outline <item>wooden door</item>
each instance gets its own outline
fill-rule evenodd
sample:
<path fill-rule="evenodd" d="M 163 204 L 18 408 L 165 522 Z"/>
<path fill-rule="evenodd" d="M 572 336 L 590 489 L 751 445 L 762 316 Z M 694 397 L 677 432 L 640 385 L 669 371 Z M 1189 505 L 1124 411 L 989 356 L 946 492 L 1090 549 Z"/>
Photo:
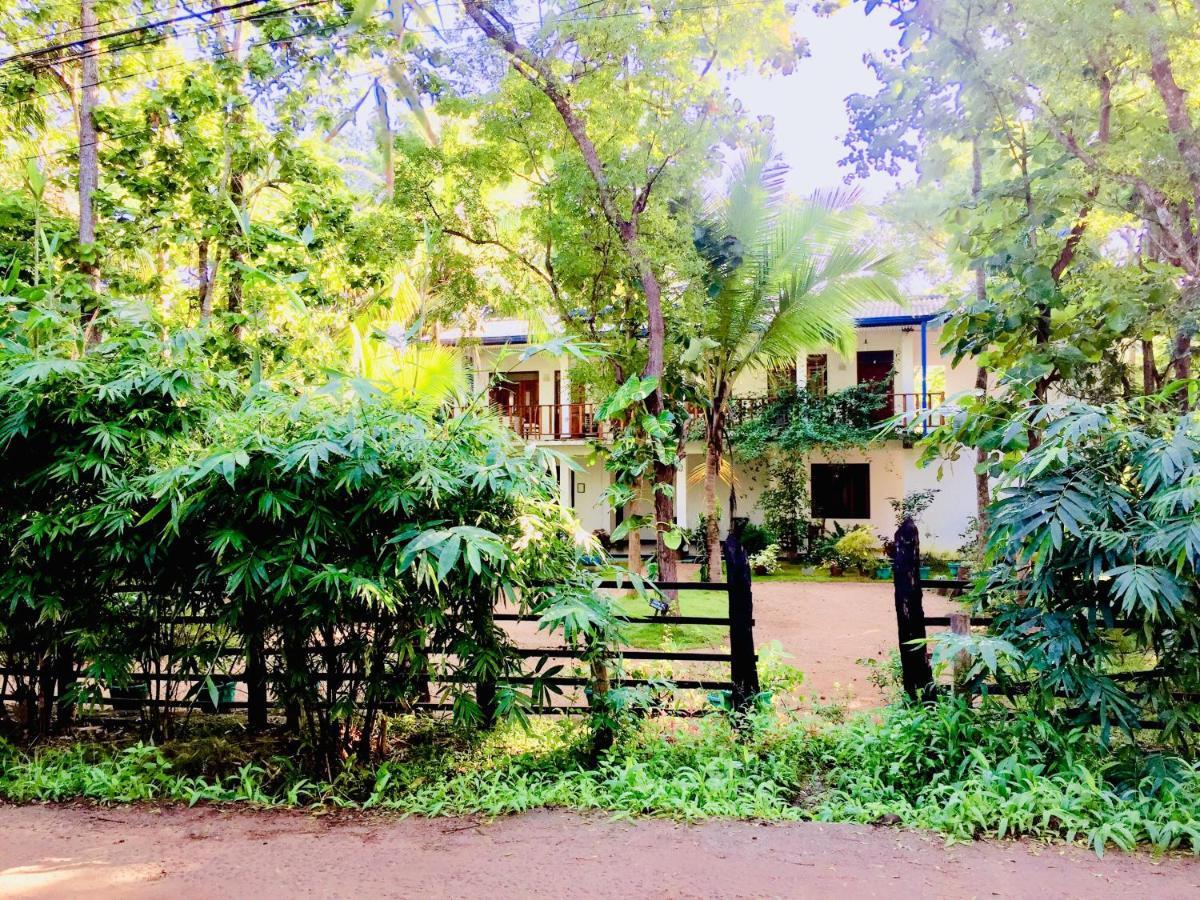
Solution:
<path fill-rule="evenodd" d="M 492 405 L 499 408 L 501 414 L 507 418 L 511 427 L 519 433 L 527 436 L 536 431 L 540 419 L 539 396 L 539 375 L 535 372 L 507 373 L 505 380 L 491 387 L 489 399 Z"/>
<path fill-rule="evenodd" d="M 894 377 L 894 351 L 885 351 L 860 351 L 857 355 L 857 380 L 859 384 L 880 384 L 887 385 L 886 402 L 871 415 L 871 422 L 881 422 L 895 415 L 895 400 L 892 388 Z"/>
<path fill-rule="evenodd" d="M 531 373 L 533 378 L 522 378 L 516 382 L 516 404 L 519 410 L 518 414 L 522 423 L 522 432 L 527 436 L 540 436 L 540 430 L 539 381 L 536 373 Z"/>

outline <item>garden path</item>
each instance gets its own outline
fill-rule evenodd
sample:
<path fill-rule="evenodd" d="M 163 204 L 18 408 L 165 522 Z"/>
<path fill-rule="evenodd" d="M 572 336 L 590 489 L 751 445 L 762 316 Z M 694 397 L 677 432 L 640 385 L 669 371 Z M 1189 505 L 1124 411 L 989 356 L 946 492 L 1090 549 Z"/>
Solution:
<path fill-rule="evenodd" d="M 894 829 L 808 823 L 776 825 L 719 821 L 690 825 L 650 819 L 622 821 L 557 812 L 536 812 L 485 822 L 469 819 L 393 819 L 380 817 L 171 807 L 0 806 L 0 897 L 45 899 L 86 895 L 93 898 L 324 897 L 621 897 L 783 896 L 798 897 L 951 897 L 1106 898 L 1153 897 L 1163 900 L 1200 896 L 1200 865 L 1191 859 L 1153 859 L 1147 855 L 1111 853 L 1101 860 L 1083 848 L 1006 842 L 948 846 L 937 837 Z"/>

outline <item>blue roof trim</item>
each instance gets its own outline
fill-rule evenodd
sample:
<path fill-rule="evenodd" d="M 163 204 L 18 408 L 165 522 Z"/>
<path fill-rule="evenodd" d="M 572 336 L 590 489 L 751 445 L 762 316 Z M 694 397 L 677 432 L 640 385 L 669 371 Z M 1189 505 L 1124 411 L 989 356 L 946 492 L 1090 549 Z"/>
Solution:
<path fill-rule="evenodd" d="M 528 335 L 491 335 L 479 339 L 481 346 L 525 345 L 529 343 Z M 461 342 L 460 339 L 450 338 L 442 340 L 442 343 L 448 346 L 456 346 Z"/>
<path fill-rule="evenodd" d="M 856 325 L 863 327 L 878 327 L 902 325 L 914 325 L 928 322 L 942 317 L 944 313 L 938 312 L 922 315 L 904 315 L 856 318 Z"/>

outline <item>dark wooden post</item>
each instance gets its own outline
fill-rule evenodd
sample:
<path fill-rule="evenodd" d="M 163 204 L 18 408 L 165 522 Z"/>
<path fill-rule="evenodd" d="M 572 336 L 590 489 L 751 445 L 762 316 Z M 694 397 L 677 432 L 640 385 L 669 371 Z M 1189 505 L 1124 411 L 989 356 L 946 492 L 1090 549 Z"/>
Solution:
<path fill-rule="evenodd" d="M 926 653 L 923 601 L 920 585 L 920 557 L 919 534 L 916 524 L 910 516 L 906 516 L 895 533 L 895 544 L 893 566 L 895 604 L 904 691 L 913 699 L 929 699 L 932 695 L 933 681 L 932 672 Z"/>
<path fill-rule="evenodd" d="M 723 543 L 727 575 L 730 629 L 731 675 L 734 708 L 741 712 L 749 707 L 760 692 L 753 632 L 753 605 L 751 583 L 751 567 L 739 537 L 746 519 L 735 519 L 729 534 Z"/>
<path fill-rule="evenodd" d="M 499 655 L 499 648 L 496 641 L 494 619 L 494 604 L 500 600 L 499 594 L 492 598 L 485 595 L 485 599 L 477 600 L 475 604 L 473 627 L 477 653 L 488 658 L 485 665 L 480 667 L 480 674 L 475 685 L 476 702 L 482 714 L 484 728 L 490 728 L 495 724 L 498 710 L 497 699 L 497 677 L 492 668 Z"/>
<path fill-rule="evenodd" d="M 253 732 L 261 732 L 267 728 L 268 720 L 267 671 L 263 631 L 256 625 L 250 631 L 246 638 L 247 644 L 246 678 L 247 690 L 247 727 Z"/>

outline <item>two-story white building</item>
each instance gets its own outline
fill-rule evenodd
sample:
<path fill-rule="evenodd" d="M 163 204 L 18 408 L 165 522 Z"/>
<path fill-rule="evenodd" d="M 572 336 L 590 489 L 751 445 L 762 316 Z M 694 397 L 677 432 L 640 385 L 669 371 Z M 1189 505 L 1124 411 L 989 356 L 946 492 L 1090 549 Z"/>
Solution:
<path fill-rule="evenodd" d="M 467 339 L 452 331 L 441 334 L 445 343 L 461 343 L 472 384 L 490 392 L 489 399 L 523 437 L 552 445 L 579 465 L 579 472 L 563 466 L 560 475 L 562 502 L 575 510 L 586 530 L 614 529 L 620 517 L 599 499 L 611 477 L 592 449 L 597 438 L 603 436 L 595 421 L 595 407 L 572 382 L 569 357 L 538 353 L 522 359 L 522 350 L 531 344 L 527 323 L 519 320 L 490 320 Z M 919 468 L 920 450 L 896 437 L 883 439 L 863 450 L 841 450 L 831 457 L 817 451 L 807 460 L 812 519 L 849 525 L 866 524 L 881 537 L 894 531 L 894 513 L 888 501 L 917 490 L 936 489 L 935 501 L 920 521 L 924 548 L 952 552 L 960 546 L 970 518 L 977 513 L 972 457 Z M 857 320 L 855 349 L 843 355 L 830 348 L 804 354 L 794 366 L 797 385 L 831 392 L 868 381 L 891 381 L 886 415 L 917 412 L 941 405 L 945 397 L 974 388 L 977 368 L 968 360 L 956 367 L 938 353 L 942 299 L 931 297 L 900 306 L 883 302 L 866 305 Z M 695 528 L 703 509 L 703 480 L 693 470 L 704 467 L 704 445 L 696 440 L 689 443 L 676 482 L 676 514 L 681 526 Z M 764 473 L 747 468 L 738 472 L 738 514 L 762 521 L 758 502 Z M 735 385 L 734 398 L 766 397 L 768 389 L 766 372 L 748 374 Z"/>

